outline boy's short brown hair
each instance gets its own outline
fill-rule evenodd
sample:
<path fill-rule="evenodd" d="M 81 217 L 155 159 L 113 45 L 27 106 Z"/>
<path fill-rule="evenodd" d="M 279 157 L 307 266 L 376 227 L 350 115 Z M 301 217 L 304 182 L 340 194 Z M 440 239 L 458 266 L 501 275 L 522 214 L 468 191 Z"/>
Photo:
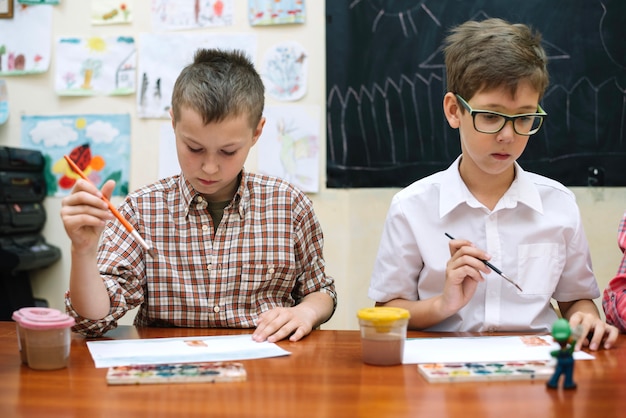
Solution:
<path fill-rule="evenodd" d="M 453 28 L 444 42 L 444 51 L 447 76 L 447 90 L 470 100 L 477 92 L 505 87 L 514 95 L 521 80 L 529 81 L 539 94 L 541 99 L 550 81 L 547 69 L 547 56 L 541 44 L 541 35 L 525 24 L 512 24 L 502 19 L 493 18 L 480 21 L 468 21 Z"/>
<path fill-rule="evenodd" d="M 262 116 L 264 105 L 264 86 L 261 78 L 252 63 L 243 51 L 237 50 L 228 51 L 217 49 L 198 49 L 194 56 L 194 61 L 183 69 L 175 82 L 172 94 L 172 111 L 175 122 L 179 120 L 181 108 L 188 107 L 202 115 L 204 123 L 219 122 L 230 117 L 247 115 L 253 129 L 257 126 Z"/>

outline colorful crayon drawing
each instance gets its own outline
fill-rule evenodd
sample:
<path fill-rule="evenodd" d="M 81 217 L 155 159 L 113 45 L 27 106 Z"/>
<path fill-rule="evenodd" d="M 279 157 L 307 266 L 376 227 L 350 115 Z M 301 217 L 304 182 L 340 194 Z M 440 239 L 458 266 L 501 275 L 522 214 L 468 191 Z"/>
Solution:
<path fill-rule="evenodd" d="M 305 0 L 249 0 L 249 22 L 251 26 L 274 25 L 301 23 L 305 22 Z"/>
<path fill-rule="evenodd" d="M 69 166 L 63 156 L 68 155 L 84 172 L 87 177 L 99 188 L 109 179 L 117 181 L 113 196 L 125 196 L 128 192 L 129 159 L 130 145 L 130 115 L 125 114 L 117 115 L 76 115 L 54 116 L 22 116 L 21 139 L 21 148 L 41 150 L 45 160 L 45 176 L 48 196 L 63 196 L 67 195 L 79 177 Z"/>
<path fill-rule="evenodd" d="M 134 6 L 133 0 L 126 0 L 122 1 L 118 0 L 100 0 L 91 2 L 91 24 L 96 25 L 127 24 L 132 22 Z"/>
<path fill-rule="evenodd" d="M 52 6 L 47 5 L 33 6 L 20 5 L 20 7 L 14 6 L 14 15 L 12 19 L 0 19 L 0 76 L 33 74 L 46 72 L 50 66 L 51 48 L 52 18 Z"/>
<path fill-rule="evenodd" d="M 60 0 L 18 0 L 21 5 L 46 5 L 44 4 L 52 5 L 56 5 L 60 3 Z"/>
<path fill-rule="evenodd" d="M 308 77 L 308 67 L 307 54 L 303 47 L 298 42 L 290 41 L 276 45 L 265 53 L 264 67 L 261 74 L 267 89 L 267 93 L 272 97 L 281 101 L 295 101 L 305 96 Z"/>
<path fill-rule="evenodd" d="M 99 174 L 106 164 L 104 157 L 92 155 L 89 143 L 84 143 L 72 149 L 68 156 L 94 184 L 101 184 L 101 178 Z M 71 189 L 74 185 L 79 177 L 67 164 L 63 164 L 65 160 L 58 159 L 52 167 L 52 172 L 62 176 L 58 181 L 58 185 L 63 189 Z"/>
<path fill-rule="evenodd" d="M 119 37 L 107 38 L 93 37 L 88 39 L 70 38 L 59 38 L 56 49 L 58 55 L 55 80 L 56 90 L 59 95 L 67 95 L 80 96 L 100 94 L 117 95 L 131 94 L 135 92 L 136 56 L 136 49 L 134 37 Z"/>
<path fill-rule="evenodd" d="M 319 186 L 319 106 L 292 105 L 290 106 L 268 106 L 265 111 L 266 122 L 264 131 L 258 143 L 258 168 L 259 172 L 280 177 L 290 182 L 305 192 L 319 192 Z"/>
<path fill-rule="evenodd" d="M 0 80 L 0 124 L 4 124 L 8 120 L 9 112 L 8 92 L 7 85 L 5 80 Z"/>
<path fill-rule="evenodd" d="M 151 10 L 153 30 L 158 32 L 163 31 L 179 30 L 208 27 L 219 27 L 232 25 L 233 21 L 233 0 L 152 0 Z"/>

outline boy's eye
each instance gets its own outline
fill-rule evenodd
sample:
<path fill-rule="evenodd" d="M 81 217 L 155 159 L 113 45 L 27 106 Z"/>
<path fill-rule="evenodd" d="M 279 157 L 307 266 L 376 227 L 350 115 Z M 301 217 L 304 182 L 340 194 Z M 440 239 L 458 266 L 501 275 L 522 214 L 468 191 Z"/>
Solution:
<path fill-rule="evenodd" d="M 236 151 L 228 151 L 222 150 L 222 153 L 227 156 L 232 156 L 236 154 Z"/>
<path fill-rule="evenodd" d="M 481 116 L 486 120 L 490 121 L 499 120 L 501 119 L 501 116 L 493 114 L 486 113 Z"/>
<path fill-rule="evenodd" d="M 188 145 L 188 150 L 193 153 L 197 153 L 201 151 L 203 150 L 199 148 L 195 149 L 197 148 L 193 148 L 189 146 Z"/>

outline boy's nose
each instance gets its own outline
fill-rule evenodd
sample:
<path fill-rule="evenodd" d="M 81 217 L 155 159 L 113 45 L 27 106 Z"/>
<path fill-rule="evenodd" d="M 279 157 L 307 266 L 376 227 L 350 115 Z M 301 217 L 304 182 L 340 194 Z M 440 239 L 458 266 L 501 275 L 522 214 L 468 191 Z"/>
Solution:
<path fill-rule="evenodd" d="M 512 120 L 508 120 L 503 127 L 498 133 L 497 136 L 497 140 L 500 142 L 508 142 L 512 141 L 515 137 L 516 133 L 514 129 L 513 122 Z"/>
<path fill-rule="evenodd" d="M 215 159 L 210 157 L 206 159 L 205 159 L 202 165 L 202 170 L 206 173 L 211 174 L 215 173 L 219 170 L 219 166 L 215 160 Z"/>

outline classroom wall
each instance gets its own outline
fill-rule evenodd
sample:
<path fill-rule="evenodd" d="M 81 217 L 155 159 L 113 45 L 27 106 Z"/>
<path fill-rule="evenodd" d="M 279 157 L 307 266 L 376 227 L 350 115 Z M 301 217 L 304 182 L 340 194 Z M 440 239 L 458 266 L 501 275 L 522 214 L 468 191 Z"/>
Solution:
<path fill-rule="evenodd" d="M 335 278 L 339 299 L 336 314 L 323 327 L 327 329 L 357 329 L 356 312 L 359 308 L 373 305 L 367 296 L 367 290 L 379 239 L 389 202 L 397 189 L 326 189 L 325 184 L 325 160 L 320 161 L 321 176 L 320 193 L 310 194 L 325 234 L 325 253 L 328 273 Z M 157 170 L 159 131 L 162 120 L 136 118 L 135 96 L 119 97 L 58 97 L 53 90 L 54 54 L 51 69 L 44 74 L 18 77 L 6 77 L 9 95 L 10 117 L 7 123 L 0 125 L 0 145 L 20 147 L 20 115 L 52 115 L 86 113 L 130 113 L 132 138 L 130 190 L 157 179 Z M 237 32 L 252 31 L 258 35 L 257 61 L 270 46 L 283 40 L 297 40 L 308 50 L 309 82 L 307 95 L 296 103 L 320 106 L 323 119 L 325 112 L 325 28 L 324 1 L 310 0 L 306 2 L 307 13 L 306 24 L 268 27 L 250 27 L 247 20 L 247 1 L 237 0 L 235 6 L 235 21 L 232 27 L 204 29 L 213 32 Z M 626 188 L 573 188 L 579 202 L 590 245 L 595 270 L 601 289 L 616 272 L 621 256 L 616 243 L 616 230 L 622 215 L 626 209 Z M 60 5 L 53 7 L 53 39 L 58 36 L 131 35 L 138 39 L 140 33 L 151 31 L 148 1 L 136 1 L 133 25 L 107 26 L 90 26 L 90 2 L 82 0 L 62 0 Z M 52 307 L 63 309 L 63 295 L 68 286 L 70 243 L 64 231 L 59 215 L 61 204 L 60 198 L 48 197 L 45 202 L 48 219 L 43 233 L 49 243 L 61 248 L 63 255 L 61 260 L 49 267 L 32 273 L 31 281 L 35 296 L 47 300 Z M 325 156 L 325 119 L 320 124 L 322 151 L 319 155 Z M 247 169 L 255 171 L 257 154 L 253 150 L 246 165 Z M 134 315 L 127 315 L 121 323 L 131 323 Z"/>

